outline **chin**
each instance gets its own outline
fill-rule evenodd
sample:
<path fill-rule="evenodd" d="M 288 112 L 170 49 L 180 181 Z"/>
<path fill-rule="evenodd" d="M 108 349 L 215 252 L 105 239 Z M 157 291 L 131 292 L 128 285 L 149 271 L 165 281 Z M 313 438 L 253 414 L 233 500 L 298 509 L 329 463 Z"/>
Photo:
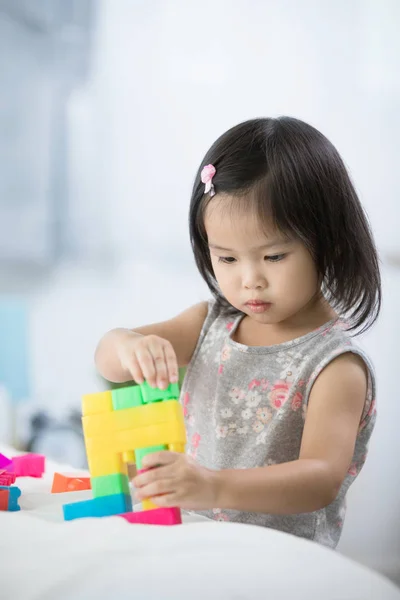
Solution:
<path fill-rule="evenodd" d="M 281 320 L 273 317 L 270 312 L 266 313 L 262 313 L 258 314 L 247 309 L 243 311 L 248 316 L 254 321 L 261 324 L 274 324 L 280 321 Z"/>

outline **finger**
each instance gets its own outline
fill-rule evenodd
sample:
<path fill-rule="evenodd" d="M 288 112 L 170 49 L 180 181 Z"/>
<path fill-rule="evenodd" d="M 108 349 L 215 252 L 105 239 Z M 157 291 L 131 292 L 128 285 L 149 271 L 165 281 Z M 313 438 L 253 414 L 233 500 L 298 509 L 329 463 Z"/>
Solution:
<path fill-rule="evenodd" d="M 143 459 L 142 464 L 143 468 L 150 469 L 157 467 L 166 466 L 176 462 L 178 456 L 180 456 L 179 453 L 175 453 L 170 451 L 165 450 L 163 451 L 153 452 L 146 455 Z"/>
<path fill-rule="evenodd" d="M 173 491 L 173 484 L 172 480 L 168 479 L 162 479 L 151 483 L 141 488 L 137 489 L 137 498 L 141 500 L 146 499 L 152 498 L 163 494 L 172 493 Z"/>
<path fill-rule="evenodd" d="M 160 495 L 153 497 L 151 497 L 151 501 L 156 505 L 159 507 L 174 507 L 179 506 L 178 501 L 176 494 L 172 493 L 168 493 Z"/>
<path fill-rule="evenodd" d="M 150 386 L 156 387 L 156 371 L 152 354 L 148 348 L 144 347 L 143 349 L 138 350 L 136 356 L 143 374 Z"/>
<path fill-rule="evenodd" d="M 150 469 L 142 470 L 133 480 L 133 484 L 135 488 L 142 488 L 158 480 L 163 479 L 168 479 L 173 476 L 170 465 L 165 466 L 158 466 Z"/>
<path fill-rule="evenodd" d="M 153 340 L 149 339 L 149 349 L 152 355 L 155 367 L 156 375 L 156 385 L 161 389 L 165 389 L 168 385 L 168 377 L 166 361 L 163 346 L 161 345 L 159 340 Z"/>
<path fill-rule="evenodd" d="M 176 354 L 171 344 L 166 344 L 164 347 L 164 352 L 165 360 L 167 367 L 169 381 L 172 383 L 178 383 L 178 366 Z"/>
<path fill-rule="evenodd" d="M 135 355 L 133 355 L 130 360 L 129 364 L 128 369 L 133 379 L 136 383 L 141 384 L 144 382 L 144 374 L 143 376 L 142 370 L 137 359 Z"/>

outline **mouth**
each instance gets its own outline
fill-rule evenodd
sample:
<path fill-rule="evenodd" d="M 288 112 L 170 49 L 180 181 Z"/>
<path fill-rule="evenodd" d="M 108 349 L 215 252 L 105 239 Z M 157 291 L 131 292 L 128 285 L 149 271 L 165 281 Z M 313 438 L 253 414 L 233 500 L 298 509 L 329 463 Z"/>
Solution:
<path fill-rule="evenodd" d="M 246 303 L 246 305 L 252 312 L 257 313 L 261 313 L 266 311 L 271 307 L 271 303 L 262 301 L 260 300 L 251 300 Z"/>

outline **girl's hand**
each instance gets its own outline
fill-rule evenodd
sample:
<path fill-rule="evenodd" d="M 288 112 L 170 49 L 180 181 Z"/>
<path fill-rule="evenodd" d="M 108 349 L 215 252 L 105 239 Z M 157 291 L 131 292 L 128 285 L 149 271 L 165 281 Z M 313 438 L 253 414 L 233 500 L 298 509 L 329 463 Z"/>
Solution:
<path fill-rule="evenodd" d="M 142 335 L 134 332 L 130 332 L 122 337 L 118 344 L 117 351 L 121 366 L 125 371 L 131 374 L 132 378 L 136 383 L 140 384 L 147 380 L 150 386 L 165 389 L 169 384 L 178 382 L 178 367 L 177 358 L 173 347 L 169 341 L 156 335 Z"/>
<path fill-rule="evenodd" d="M 136 476 L 133 482 L 136 489 L 136 498 L 140 501 L 148 498 L 159 507 L 171 507 L 175 506 L 186 509 L 201 510 L 215 508 L 217 499 L 217 472 L 202 467 L 186 454 L 165 451 L 148 454 L 143 460 L 143 467 L 149 470 Z"/>

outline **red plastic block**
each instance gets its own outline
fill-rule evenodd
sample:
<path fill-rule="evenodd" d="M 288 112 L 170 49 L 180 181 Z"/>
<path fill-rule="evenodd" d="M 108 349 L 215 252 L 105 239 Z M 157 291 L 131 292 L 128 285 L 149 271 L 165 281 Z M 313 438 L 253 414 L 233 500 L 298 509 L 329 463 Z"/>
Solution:
<path fill-rule="evenodd" d="M 0 511 L 8 511 L 9 499 L 9 491 L 7 490 L 0 490 Z"/>
<path fill-rule="evenodd" d="M 8 466 L 11 465 L 11 459 L 0 453 L 0 469 L 3 469 Z"/>
<path fill-rule="evenodd" d="M 10 473 L 4 470 L 0 470 L 0 485 L 6 486 L 10 486 L 11 484 L 15 482 L 16 477 L 15 473 Z"/>
<path fill-rule="evenodd" d="M 19 511 L 20 507 L 18 503 L 18 500 L 21 495 L 21 489 L 16 486 L 12 486 L 8 487 L 4 486 L 0 486 L 0 492 L 6 492 L 8 500 L 7 510 L 11 512 Z"/>
<path fill-rule="evenodd" d="M 45 471 L 45 458 L 43 455 L 33 454 L 28 454 L 12 457 L 12 463 L 8 468 L 7 466 L 7 471 L 15 473 L 16 477 L 24 476 L 37 477 L 41 477 Z"/>
<path fill-rule="evenodd" d="M 182 523 L 180 508 L 174 507 L 169 507 L 167 508 L 158 508 L 144 511 L 124 513 L 116 516 L 122 517 L 130 523 L 157 525 L 177 525 Z"/>
<path fill-rule="evenodd" d="M 73 474 L 54 473 L 53 483 L 52 486 L 51 493 L 57 493 L 77 491 L 87 490 L 91 489 L 90 477 L 81 476 L 77 476 Z"/>

